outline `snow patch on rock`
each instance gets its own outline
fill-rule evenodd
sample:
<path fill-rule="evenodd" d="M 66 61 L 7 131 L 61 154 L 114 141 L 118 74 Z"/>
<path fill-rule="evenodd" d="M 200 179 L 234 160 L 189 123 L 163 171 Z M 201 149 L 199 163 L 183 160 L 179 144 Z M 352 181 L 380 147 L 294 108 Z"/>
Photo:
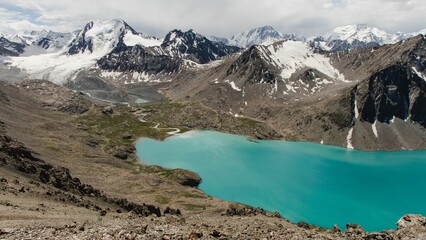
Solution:
<path fill-rule="evenodd" d="M 347 138 L 347 148 L 350 149 L 354 149 L 352 141 L 353 129 L 352 127 L 349 131 L 346 140 Z"/>

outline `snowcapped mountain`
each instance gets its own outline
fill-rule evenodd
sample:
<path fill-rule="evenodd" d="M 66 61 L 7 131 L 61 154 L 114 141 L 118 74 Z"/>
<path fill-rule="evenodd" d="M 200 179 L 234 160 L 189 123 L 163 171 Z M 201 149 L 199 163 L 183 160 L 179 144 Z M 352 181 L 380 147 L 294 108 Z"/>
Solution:
<path fill-rule="evenodd" d="M 258 47 L 250 48 L 241 55 L 243 62 L 255 56 L 265 56 L 259 59 L 260 66 L 249 62 L 248 67 L 257 73 L 253 76 L 261 76 L 258 81 L 272 82 L 276 79 L 288 79 L 290 70 L 294 73 L 306 70 L 305 74 L 307 78 L 313 74 L 329 81 L 337 77 L 329 71 L 323 71 L 317 67 L 308 64 L 313 59 L 320 59 L 309 46 L 320 50 L 334 51 L 370 47 L 375 47 L 391 42 L 401 40 L 417 33 L 392 35 L 376 28 L 369 27 L 365 24 L 340 27 L 329 33 L 308 42 L 305 38 L 297 35 L 283 35 L 269 26 L 254 29 L 234 36 L 229 40 L 214 38 L 215 42 L 191 30 L 185 32 L 178 30 L 170 31 L 162 40 L 139 33 L 122 20 L 111 20 L 109 21 L 93 21 L 85 25 L 83 29 L 69 33 L 61 33 L 50 31 L 33 31 L 14 36 L 4 36 L 0 42 L 0 55 L 15 56 L 5 60 L 10 66 L 19 68 L 26 72 L 29 78 L 47 79 L 57 83 L 64 83 L 75 78 L 81 71 L 89 69 L 100 69 L 109 76 L 110 71 L 124 76 L 129 72 L 137 75 L 138 80 L 147 78 L 140 76 L 176 73 L 182 71 L 182 66 L 197 67 L 233 53 L 240 51 L 240 47 L 230 46 L 225 43 L 243 46 L 249 46 L 253 44 L 262 44 Z M 232 72 L 241 71 L 236 68 L 228 70 Z M 14 43 L 9 39 L 13 39 L 21 43 Z M 289 87 L 282 90 L 289 93 Z M 323 61 L 322 67 L 327 66 Z"/>
<path fill-rule="evenodd" d="M 113 20 L 109 21 L 94 21 L 87 24 L 83 29 L 79 31 L 71 41 L 63 47 L 53 52 L 46 52 L 34 55 L 12 58 L 9 60 L 11 65 L 24 69 L 28 73 L 30 78 L 39 79 L 47 79 L 62 84 L 71 79 L 75 78 L 78 73 L 96 64 L 97 61 L 117 48 L 138 45 L 149 45 L 147 46 L 159 45 L 161 41 L 149 37 L 145 37 L 134 30 L 122 20 Z M 63 35 L 51 32 L 47 32 L 37 43 L 42 47 L 49 47 L 52 41 L 48 38 L 54 36 L 54 41 L 64 43 L 68 41 L 64 40 L 63 42 L 57 39 L 65 39 L 71 35 Z"/>
<path fill-rule="evenodd" d="M 282 34 L 276 31 L 273 27 L 269 26 L 264 26 L 258 28 L 252 29 L 238 34 L 231 37 L 229 43 L 232 45 L 240 46 L 242 47 L 246 47 L 259 44 L 266 44 L 271 43 L 275 41 L 283 40 L 283 38 Z"/>
<path fill-rule="evenodd" d="M 173 30 L 167 34 L 161 46 L 165 53 L 170 56 L 179 58 L 188 59 L 198 63 L 203 64 L 216 59 L 235 52 L 239 51 L 239 47 L 231 47 L 219 42 L 213 42 L 201 35 L 191 30 L 184 32 L 180 30 Z"/>
<path fill-rule="evenodd" d="M 307 95 L 317 92 L 323 89 L 328 85 L 337 82 L 341 82 L 345 81 L 345 77 L 331 64 L 331 60 L 325 56 L 314 52 L 307 42 L 287 40 L 278 42 L 267 46 L 261 45 L 255 45 L 246 50 L 230 67 L 227 71 L 227 78 L 235 79 L 236 86 L 240 87 L 248 82 L 255 83 L 266 83 L 272 85 L 271 94 L 286 95 L 298 94 Z"/>
<path fill-rule="evenodd" d="M 381 46 L 387 44 L 393 44 L 406 39 L 422 34 L 426 33 L 425 30 L 417 32 L 405 34 L 400 32 L 393 34 L 387 33 L 386 31 L 379 29 L 375 27 L 368 26 L 367 24 L 359 24 L 355 25 L 351 25 L 339 27 L 336 28 L 330 32 L 323 35 L 315 38 L 311 40 L 311 45 L 319 49 L 333 52 L 337 51 L 368 48 Z"/>
<path fill-rule="evenodd" d="M 44 31 L 46 30 L 39 32 L 32 32 L 35 37 L 32 43 L 32 44 L 40 47 L 46 50 L 54 51 L 62 48 L 69 44 L 71 40 L 75 37 L 76 33 L 71 32 L 67 33 L 63 33 L 51 31 Z"/>
<path fill-rule="evenodd" d="M 68 45 L 73 38 L 75 37 L 76 33 L 74 32 L 66 33 L 62 33 L 51 31 L 41 30 L 43 31 L 24 31 L 23 33 L 10 35 L 0 34 L 2 37 L 17 47 L 13 53 L 5 51 L 0 51 L 0 56 L 29 56 L 57 52 Z M 5 48 L 5 41 L 3 40 L 0 44 L 0 48 Z"/>
<path fill-rule="evenodd" d="M 0 38 L 0 56 L 17 56 L 22 53 L 24 52 L 25 46 L 25 45 L 18 43 L 9 41 L 9 40 L 2 36 Z"/>
<path fill-rule="evenodd" d="M 305 40 L 305 38 L 295 34 L 282 34 L 277 31 L 271 26 L 265 26 L 253 29 L 237 34 L 231 37 L 227 43 L 228 44 L 243 47 L 248 47 L 254 45 L 267 45 L 277 41 L 284 40 L 296 40 L 301 41 Z"/>
<path fill-rule="evenodd" d="M 28 34 L 33 40 L 33 44 L 25 49 L 32 49 L 19 57 L 9 58 L 10 65 L 23 69 L 28 73 L 30 78 L 45 79 L 62 84 L 73 79 L 82 71 L 92 67 L 99 68 L 105 72 L 118 72 L 113 74 L 127 76 L 126 72 L 134 72 L 138 77 L 155 74 L 168 74 L 178 71 L 182 65 L 182 60 L 187 60 L 200 65 L 240 50 L 238 47 L 233 47 L 217 42 L 212 42 L 203 36 L 192 31 L 184 32 L 177 30 L 171 31 L 163 40 L 147 36 L 137 32 L 122 20 L 113 20 L 109 21 L 91 21 L 81 30 L 75 33 L 65 34 L 50 32 L 32 32 Z"/>
<path fill-rule="evenodd" d="M 137 32 L 122 20 L 112 20 L 110 21 L 97 21 L 88 23 L 78 34 L 74 40 L 71 43 L 69 47 L 68 53 L 72 55 L 75 54 L 89 52 L 92 54 L 103 56 L 112 51 L 115 47 L 140 45 L 149 47 L 150 46 L 157 46 L 161 44 L 160 40 L 150 37 L 146 37 Z"/>
<path fill-rule="evenodd" d="M 351 45 L 354 41 L 367 42 L 374 42 L 380 45 L 391 43 L 401 40 L 395 35 L 389 34 L 386 32 L 377 28 L 368 26 L 367 24 L 358 24 L 356 25 L 351 25 L 339 27 L 328 33 L 323 36 L 325 41 L 329 42 L 335 40 L 339 40 L 346 41 Z"/>

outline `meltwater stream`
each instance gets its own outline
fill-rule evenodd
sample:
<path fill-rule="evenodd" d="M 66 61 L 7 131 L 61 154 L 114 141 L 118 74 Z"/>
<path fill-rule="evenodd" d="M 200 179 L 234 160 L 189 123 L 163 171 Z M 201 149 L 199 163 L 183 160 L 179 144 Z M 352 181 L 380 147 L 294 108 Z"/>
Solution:
<path fill-rule="evenodd" d="M 208 131 L 192 131 L 187 133 L 171 137 L 162 142 L 144 138 L 139 140 L 136 145 L 138 157 L 144 164 L 161 166 L 169 168 L 184 168 L 198 173 L 204 182 L 198 187 L 208 194 L 223 199 L 243 203 L 273 211 L 278 211 L 284 217 L 294 222 L 302 221 L 330 228 L 336 223 L 343 229 L 346 223 L 356 223 L 362 225 L 367 231 L 379 231 L 396 227 L 395 222 L 406 213 L 426 214 L 426 151 L 368 152 L 349 150 L 343 148 L 303 142 L 271 141 L 250 141 L 241 136 Z"/>

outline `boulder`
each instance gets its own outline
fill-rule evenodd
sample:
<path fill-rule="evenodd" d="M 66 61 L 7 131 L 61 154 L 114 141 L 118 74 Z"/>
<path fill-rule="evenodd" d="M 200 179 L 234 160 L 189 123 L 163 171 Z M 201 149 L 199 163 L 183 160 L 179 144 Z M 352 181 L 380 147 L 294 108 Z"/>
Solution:
<path fill-rule="evenodd" d="M 334 232 L 336 233 L 340 233 L 341 231 L 341 230 L 337 224 L 334 224 L 333 229 Z"/>
<path fill-rule="evenodd" d="M 174 169 L 170 175 L 169 176 L 170 179 L 177 182 L 182 185 L 192 187 L 198 187 L 202 180 L 198 174 L 187 170 L 181 169 Z"/>
<path fill-rule="evenodd" d="M 425 227 L 426 225 L 426 217 L 416 214 L 407 214 L 400 218 L 397 222 L 398 229 L 401 229 L 411 227 L 420 226 Z"/>
<path fill-rule="evenodd" d="M 108 115 L 112 115 L 113 113 L 113 108 L 109 106 L 105 106 L 107 107 L 104 107 L 101 111 L 103 114 Z"/>
<path fill-rule="evenodd" d="M 129 156 L 135 152 L 135 148 L 134 147 L 122 146 L 118 146 L 113 152 L 113 156 L 120 159 L 124 160 L 128 159 Z"/>
<path fill-rule="evenodd" d="M 128 140 L 132 138 L 133 136 L 133 135 L 129 133 L 126 133 L 122 135 L 122 139 L 124 140 Z"/>
<path fill-rule="evenodd" d="M 179 216 L 181 215 L 181 211 L 179 209 L 175 209 L 168 207 L 164 210 L 164 214 L 176 215 Z"/>

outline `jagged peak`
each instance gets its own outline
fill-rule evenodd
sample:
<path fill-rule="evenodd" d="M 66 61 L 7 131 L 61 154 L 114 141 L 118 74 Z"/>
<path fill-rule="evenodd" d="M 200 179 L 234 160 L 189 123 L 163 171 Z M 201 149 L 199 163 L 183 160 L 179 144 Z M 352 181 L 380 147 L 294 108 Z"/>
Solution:
<path fill-rule="evenodd" d="M 169 42 L 180 41 L 184 41 L 185 43 L 188 39 L 189 41 L 197 39 L 200 40 L 206 39 L 207 41 L 208 39 L 203 36 L 204 35 L 199 34 L 192 29 L 189 29 L 189 30 L 185 32 L 179 29 L 174 29 L 168 33 L 164 39 L 163 44 L 165 44 Z"/>

